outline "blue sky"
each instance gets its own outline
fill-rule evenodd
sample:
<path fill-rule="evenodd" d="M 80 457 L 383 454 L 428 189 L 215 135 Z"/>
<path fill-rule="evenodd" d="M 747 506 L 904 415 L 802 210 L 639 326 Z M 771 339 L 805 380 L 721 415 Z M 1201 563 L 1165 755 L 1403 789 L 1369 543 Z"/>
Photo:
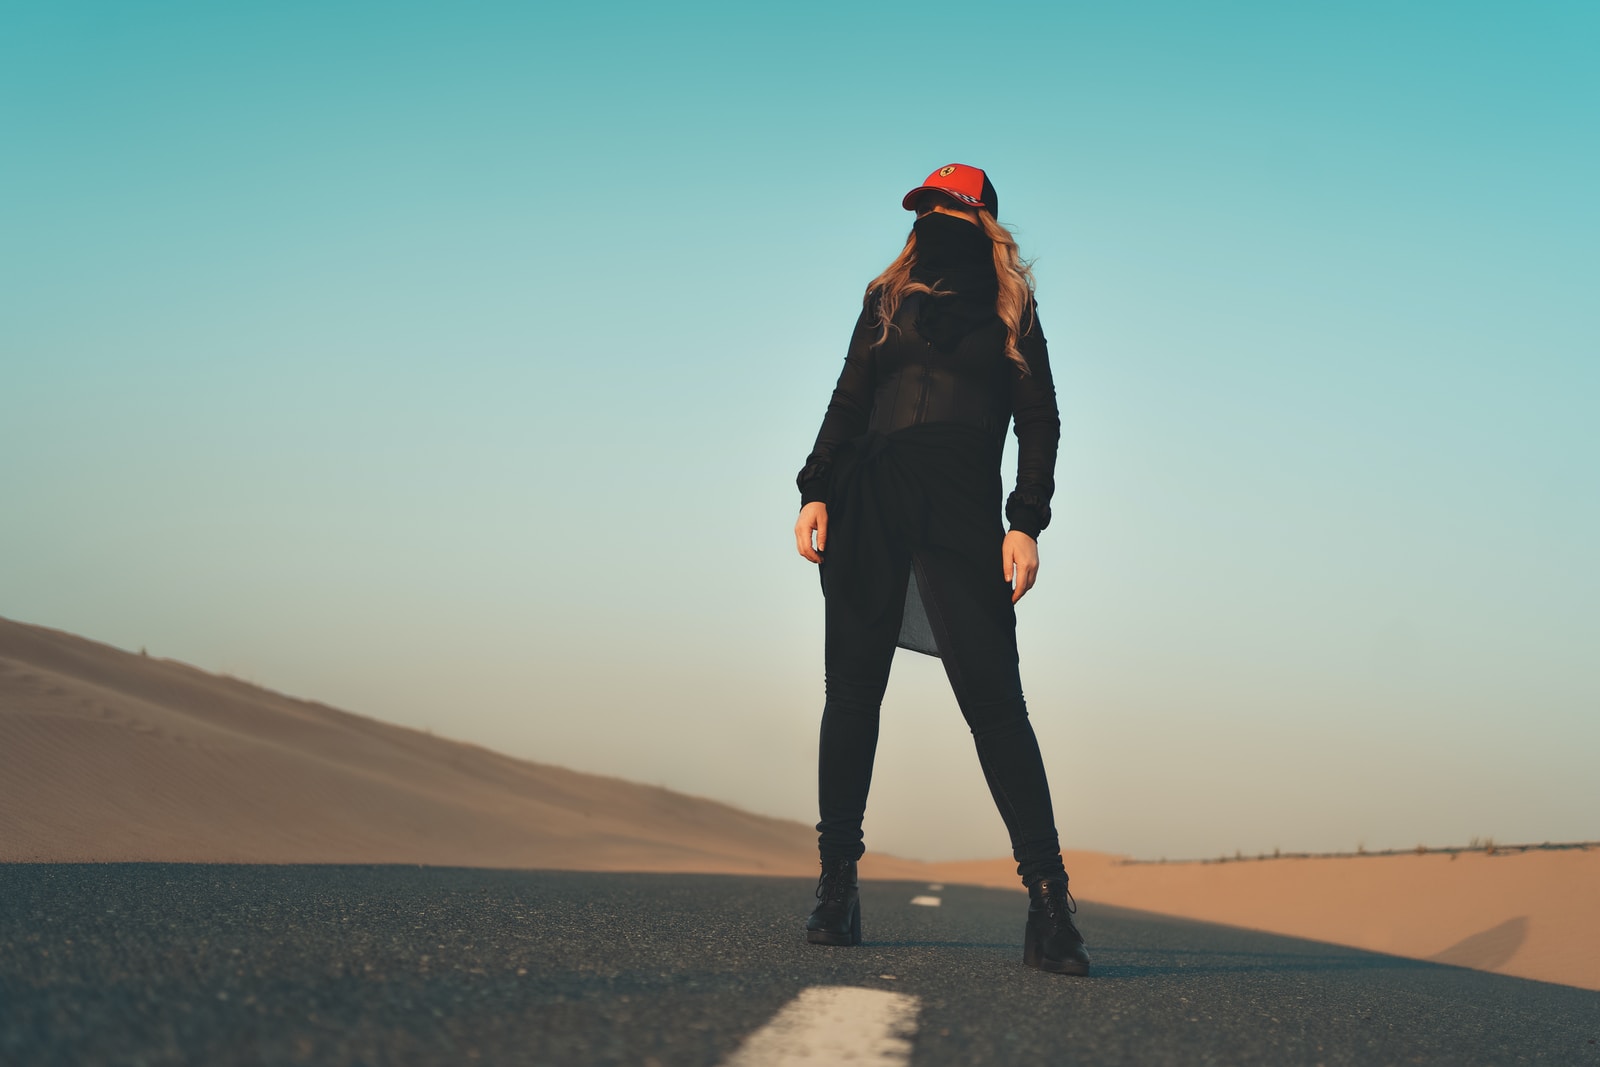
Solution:
<path fill-rule="evenodd" d="M 641 779 L 812 822 L 823 611 L 814 570 L 793 552 L 794 477 L 815 435 L 863 286 L 899 248 L 910 222 L 898 197 L 943 162 L 985 166 L 1036 273 L 1064 422 L 1054 523 L 1040 537 L 1041 581 L 1019 607 L 1023 679 L 1068 845 L 1150 855 L 1600 836 L 1600 671 L 1597 316 L 1600 234 L 1600 16 L 1590 4 L 1344 4 L 1324 11 L 1260 4 L 959 5 L 621 5 L 550 12 L 535 4 L 11 4 L 0 10 L 0 362 L 0 612 L 540 760 Z M 890 681 L 868 844 L 930 859 L 1002 854 L 1005 840 L 938 661 L 902 651 Z"/>

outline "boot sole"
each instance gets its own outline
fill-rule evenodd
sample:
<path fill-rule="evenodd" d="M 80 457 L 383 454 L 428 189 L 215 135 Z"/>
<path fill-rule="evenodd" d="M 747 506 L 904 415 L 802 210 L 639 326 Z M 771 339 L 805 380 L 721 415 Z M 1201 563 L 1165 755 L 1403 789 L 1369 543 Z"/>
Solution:
<path fill-rule="evenodd" d="M 1075 961 L 1064 960 L 1060 961 L 1045 960 L 1039 965 L 1039 969 L 1046 972 L 1066 975 L 1087 976 L 1089 972 L 1089 965 Z"/>
<path fill-rule="evenodd" d="M 808 930 L 806 937 L 808 943 L 841 946 L 854 946 L 860 943 L 859 938 L 849 934 L 840 934 L 827 931 Z"/>

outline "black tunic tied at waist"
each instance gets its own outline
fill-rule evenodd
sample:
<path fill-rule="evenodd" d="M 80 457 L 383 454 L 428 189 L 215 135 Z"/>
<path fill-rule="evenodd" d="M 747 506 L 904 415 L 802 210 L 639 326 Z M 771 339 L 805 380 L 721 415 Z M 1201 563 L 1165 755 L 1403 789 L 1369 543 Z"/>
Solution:
<path fill-rule="evenodd" d="M 830 587 L 847 601 L 864 622 L 875 622 L 890 608 L 899 569 L 920 546 L 935 545 L 952 549 L 963 558 L 991 565 L 991 583 L 999 580 L 1002 542 L 1000 452 L 993 433 L 967 422 L 937 421 L 912 424 L 889 432 L 870 430 L 842 443 L 834 456 L 828 509 L 828 536 L 819 575 L 825 595 Z M 938 656 L 914 575 L 909 583 L 902 625 L 903 645 Z"/>

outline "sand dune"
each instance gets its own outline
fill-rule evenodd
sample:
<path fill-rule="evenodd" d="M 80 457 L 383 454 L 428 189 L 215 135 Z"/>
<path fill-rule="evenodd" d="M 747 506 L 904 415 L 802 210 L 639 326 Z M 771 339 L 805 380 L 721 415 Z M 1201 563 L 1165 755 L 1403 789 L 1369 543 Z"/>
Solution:
<path fill-rule="evenodd" d="M 1219 863 L 1130 864 L 1103 853 L 1075 852 L 1065 856 L 1075 895 L 1083 899 L 1239 926 L 1600 991 L 1600 847 L 1586 850 L 1443 854 L 1284 859 Z M 1008 887 L 1017 883 L 1009 860 L 941 865 L 945 880 Z"/>
<path fill-rule="evenodd" d="M 663 789 L 526 761 L 289 697 L 172 661 L 129 653 L 65 633 L 0 619 L 0 861 L 341 862 L 814 875 L 814 832 L 802 823 L 753 815 L 732 806 Z M 1069 853 L 1074 892 L 1082 898 L 1600 989 L 1600 850 L 1496 855 L 1362 857 L 1206 864 L 1129 865 L 1103 853 Z M 931 864 L 869 853 L 863 876 L 1019 887 L 1011 860 Z"/>
<path fill-rule="evenodd" d="M 756 816 L 730 806 L 662 789 L 509 758 L 491 751 L 302 701 L 171 661 L 132 654 L 54 631 L 0 619 L 0 860 L 351 862 L 803 873 L 813 868 L 814 834 L 800 823 Z"/>

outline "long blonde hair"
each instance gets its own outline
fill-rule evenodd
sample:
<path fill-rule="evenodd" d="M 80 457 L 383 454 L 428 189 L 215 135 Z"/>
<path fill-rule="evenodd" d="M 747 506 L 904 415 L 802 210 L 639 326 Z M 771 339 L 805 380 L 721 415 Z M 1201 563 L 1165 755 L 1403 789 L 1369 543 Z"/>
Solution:
<path fill-rule="evenodd" d="M 1014 236 L 984 207 L 977 210 L 980 226 L 992 242 L 994 264 L 999 285 L 995 311 L 1006 327 L 1005 355 L 1017 364 L 1023 374 L 1030 374 L 1031 370 L 1019 349 L 1019 341 L 1032 325 L 1023 321 L 1030 311 L 1035 283 L 1030 262 L 1022 259 Z M 881 329 L 875 345 L 886 341 L 895 316 L 904 298 L 913 293 L 944 295 L 948 292 L 914 280 L 911 275 L 916 262 L 916 238 L 914 228 L 903 249 L 884 271 L 867 285 L 867 295 L 878 289 L 876 325 Z"/>

